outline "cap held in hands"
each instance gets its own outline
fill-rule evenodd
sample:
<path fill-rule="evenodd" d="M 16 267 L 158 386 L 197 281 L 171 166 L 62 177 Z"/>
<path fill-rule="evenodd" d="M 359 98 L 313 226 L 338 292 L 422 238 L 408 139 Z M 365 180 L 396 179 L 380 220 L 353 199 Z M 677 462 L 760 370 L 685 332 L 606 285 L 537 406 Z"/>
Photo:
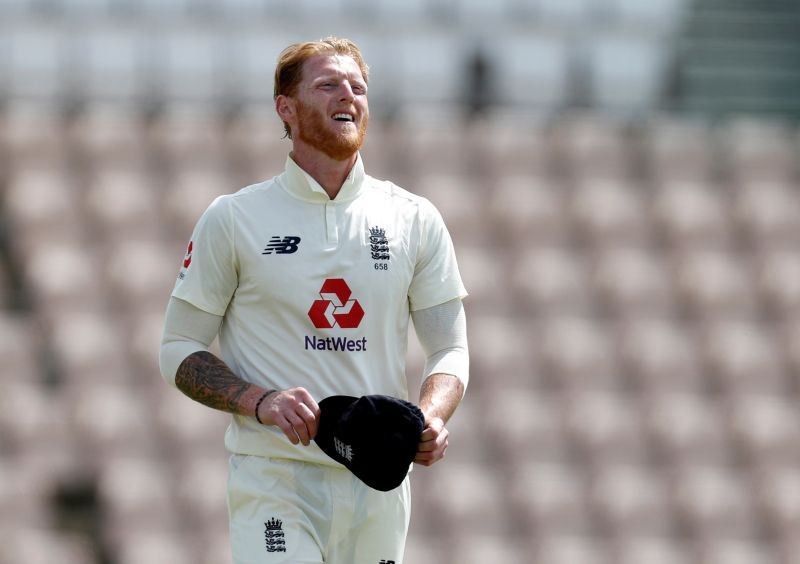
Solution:
<path fill-rule="evenodd" d="M 359 398 L 348 396 L 332 396 L 319 401 L 321 415 L 317 434 L 314 439 L 318 446 L 330 457 L 343 465 L 368 486 L 381 491 L 390 491 L 402 483 L 416 455 L 424 425 L 424 416 L 419 407 L 407 401 L 383 395 L 367 395 Z"/>

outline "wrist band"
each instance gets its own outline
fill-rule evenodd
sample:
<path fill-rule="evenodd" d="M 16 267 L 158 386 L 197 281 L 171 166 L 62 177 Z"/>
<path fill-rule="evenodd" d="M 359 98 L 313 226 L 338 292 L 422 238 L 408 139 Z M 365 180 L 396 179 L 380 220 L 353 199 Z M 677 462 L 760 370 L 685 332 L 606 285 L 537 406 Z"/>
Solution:
<path fill-rule="evenodd" d="M 258 423 L 263 425 L 264 424 L 261 420 L 259 416 L 259 409 L 261 404 L 267 396 L 274 392 L 276 390 L 269 390 L 264 393 L 259 399 L 256 404 L 255 409 L 255 417 Z"/>

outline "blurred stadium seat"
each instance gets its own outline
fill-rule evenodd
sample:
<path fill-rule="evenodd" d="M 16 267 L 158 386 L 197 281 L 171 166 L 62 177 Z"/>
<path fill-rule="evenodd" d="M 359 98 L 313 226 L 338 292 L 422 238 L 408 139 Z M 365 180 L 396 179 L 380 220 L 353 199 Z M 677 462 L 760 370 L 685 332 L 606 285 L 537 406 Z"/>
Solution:
<path fill-rule="evenodd" d="M 533 462 L 519 463 L 514 469 L 507 493 L 509 501 L 508 510 L 515 521 L 515 527 L 522 527 L 523 535 L 538 540 L 537 544 L 546 543 L 548 539 L 568 535 L 588 534 L 591 528 L 589 513 L 589 503 L 585 481 L 578 466 L 567 463 L 545 462 Z"/>
<path fill-rule="evenodd" d="M 559 413 L 560 407 L 551 393 L 543 389 L 523 388 L 488 389 L 482 396 L 486 411 L 485 422 L 485 450 L 499 467 L 504 465 L 509 468 L 531 461 L 562 461 L 568 459 L 568 450 L 563 423 Z"/>
<path fill-rule="evenodd" d="M 684 465 L 676 469 L 672 477 L 668 480 L 670 490 L 669 497 L 672 501 L 680 526 L 698 541 L 710 543 L 713 548 L 713 541 L 755 539 L 758 533 L 758 518 L 753 510 L 753 502 L 751 491 L 746 487 L 745 476 L 741 471 L 728 466 L 710 465 Z"/>
<path fill-rule="evenodd" d="M 470 338 L 483 344 L 479 347 L 471 349 L 471 370 L 475 370 L 477 374 L 499 374 L 505 384 L 512 386 L 529 387 L 542 385 L 545 378 L 536 365 L 536 328 L 527 320 L 513 320 L 496 312 L 486 313 L 477 310 L 471 317 L 476 322 L 470 325 Z M 490 388 L 494 386 L 493 377 L 473 379 L 472 384 L 477 388 Z"/>
<path fill-rule="evenodd" d="M 95 453 L 102 465 L 102 459 L 125 455 L 148 457 L 155 457 L 157 450 L 157 437 L 159 430 L 155 427 L 152 410 L 145 400 L 144 394 L 128 385 L 84 382 L 80 385 L 71 386 L 64 394 L 71 407 L 66 423 L 70 426 L 81 448 L 85 448 L 87 452 Z"/>
<path fill-rule="evenodd" d="M 667 316 L 638 315 L 636 311 L 631 311 L 619 328 L 617 334 L 617 348 L 621 364 L 633 387 L 646 392 L 656 394 L 666 391 L 698 392 L 707 386 L 704 377 L 701 355 L 692 329 Z"/>
<path fill-rule="evenodd" d="M 102 511 L 107 522 L 105 528 L 108 542 L 134 546 L 137 534 L 154 534 L 171 537 L 177 531 L 183 516 L 178 513 L 178 507 L 175 501 L 174 485 L 171 480 L 172 469 L 163 461 L 152 457 L 124 454 L 103 460 L 99 475 L 99 495 Z"/>
<path fill-rule="evenodd" d="M 705 564 L 778 564 L 779 560 L 773 557 L 769 548 L 762 543 L 751 541 L 735 539 L 715 539 L 701 545 L 697 551 L 698 562 Z"/>
<path fill-rule="evenodd" d="M 704 121 L 685 119 L 677 120 L 664 116 L 652 116 L 644 127 L 643 140 L 644 150 L 643 163 L 655 183 L 683 181 L 707 181 L 711 178 L 716 152 L 716 146 L 712 140 L 711 129 Z"/>
<path fill-rule="evenodd" d="M 533 553 L 535 562 L 558 564 L 611 564 L 609 547 L 606 542 L 589 536 L 554 535 L 535 545 Z"/>
<path fill-rule="evenodd" d="M 591 245 L 601 246 L 617 246 L 624 242 L 637 242 L 646 243 L 648 239 L 648 227 L 644 210 L 644 203 L 639 195 L 639 191 L 629 184 L 622 181 L 587 180 L 576 186 L 569 203 L 571 219 L 574 223 L 573 232 Z"/>
<path fill-rule="evenodd" d="M 794 532 L 800 524 L 800 469 L 796 462 L 787 465 L 781 464 L 771 464 L 758 462 L 758 470 L 753 479 L 753 487 L 759 514 L 764 520 L 764 524 L 768 532 L 778 538 L 787 541 L 795 537 Z"/>
<path fill-rule="evenodd" d="M 530 314 L 562 313 L 572 311 L 576 314 L 590 312 L 592 301 L 592 291 L 587 269 L 582 256 L 568 248 L 556 247 L 551 248 L 535 245 L 528 248 L 522 248 L 510 268 L 511 272 L 508 285 L 513 292 L 514 304 L 517 311 Z"/>
<path fill-rule="evenodd" d="M 2 534 L 3 539 L 0 545 L 0 563 L 5 564 L 10 564 L 22 562 L 29 564 L 45 564 L 55 562 L 66 564 L 85 564 L 94 562 L 96 556 L 90 542 L 76 534 L 55 533 L 44 528 L 29 528 L 18 530 L 4 530 Z"/>
<path fill-rule="evenodd" d="M 734 443 L 754 465 L 763 464 L 768 466 L 776 464 L 791 465 L 800 468 L 800 429 L 796 424 L 798 408 L 797 401 L 781 395 L 775 396 L 760 394 L 740 394 L 733 399 L 728 411 L 729 424 Z"/>
<path fill-rule="evenodd" d="M 649 465 L 620 463 L 612 459 L 612 463 L 605 465 L 601 465 L 590 478 L 589 494 L 592 510 L 604 535 L 610 538 L 668 537 L 673 531 L 673 517 L 667 497 L 667 492 L 661 472 Z"/>
<path fill-rule="evenodd" d="M 540 352 L 542 365 L 551 379 L 554 386 L 568 390 L 597 390 L 618 388 L 623 384 L 613 345 L 611 340 L 598 321 L 588 317 L 578 316 L 554 316 L 543 321 L 540 333 Z"/>
<path fill-rule="evenodd" d="M 506 493 L 501 481 L 477 465 L 461 463 L 453 461 L 447 474 L 431 472 L 427 477 L 429 483 L 426 488 L 426 502 L 432 515 L 440 521 L 444 533 L 457 539 L 471 537 L 475 530 L 487 535 L 504 536 L 511 531 L 510 517 L 506 509 Z"/>
<path fill-rule="evenodd" d="M 567 228 L 565 224 L 563 196 L 549 179 L 516 174 L 504 174 L 488 196 L 488 227 L 501 244 L 507 245 L 511 252 L 518 250 L 525 252 L 542 245 L 563 243 L 566 239 Z"/>
<path fill-rule="evenodd" d="M 54 355 L 59 365 L 61 376 L 66 384 L 74 383 L 97 384 L 102 382 L 127 384 L 131 381 L 131 375 L 127 369 L 125 347 L 119 327 L 115 324 L 113 314 L 91 309 L 81 309 L 76 308 L 55 313 L 47 327 Z"/>
<path fill-rule="evenodd" d="M 646 316 L 658 316 L 667 317 L 675 313 L 675 298 L 669 275 L 668 268 L 648 246 L 640 246 L 635 243 L 609 244 L 599 250 L 593 260 L 591 279 L 593 285 L 597 290 L 598 301 L 605 310 L 624 318 L 639 319 Z"/>
<path fill-rule="evenodd" d="M 620 183 L 627 178 L 631 171 L 629 149 L 622 122 L 595 112 L 581 112 L 573 111 L 566 114 L 553 125 L 550 138 L 554 154 L 561 162 L 566 174 L 572 177 L 580 184 L 586 183 L 590 186 L 597 184 L 605 186 Z"/>
<path fill-rule="evenodd" d="M 2 312 L 0 316 L 0 366 L 3 376 L 3 385 L 8 384 L 18 378 L 35 385 L 39 375 L 38 352 L 42 344 L 41 337 L 33 320 L 26 316 L 15 315 Z"/>
<path fill-rule="evenodd" d="M 177 564 L 190 564 L 197 560 L 193 550 L 187 550 L 187 541 L 179 535 L 172 533 L 156 530 L 150 530 L 142 531 L 134 529 L 129 533 L 121 538 L 119 542 L 113 544 L 120 564 L 145 564 L 149 562 L 173 562 Z"/>
<path fill-rule="evenodd" d="M 793 179 L 797 172 L 797 140 L 790 125 L 776 121 L 741 118 L 729 120 L 720 130 L 720 148 L 731 175 L 735 179 L 745 182 L 755 180 L 780 182 Z"/>
<path fill-rule="evenodd" d="M 731 244 L 732 235 L 729 214 L 725 206 L 725 201 L 716 189 L 707 182 L 700 181 L 666 180 L 655 189 L 652 202 L 652 222 L 660 236 L 666 243 L 678 249 L 695 248 L 719 248 Z"/>
<path fill-rule="evenodd" d="M 730 321 L 718 320 L 707 327 L 702 338 L 706 364 L 709 377 L 715 379 L 715 383 L 723 392 L 750 394 L 764 392 L 780 395 L 786 392 L 789 387 L 788 377 L 776 340 L 770 330 L 758 324 L 745 321 Z"/>
<path fill-rule="evenodd" d="M 668 537 L 627 535 L 614 549 L 615 558 L 614 562 L 621 564 L 683 564 L 690 561 L 686 548 L 678 541 Z"/>
<path fill-rule="evenodd" d="M 733 455 L 732 447 L 728 430 L 725 424 L 723 408 L 718 400 L 702 395 L 684 392 L 656 392 L 648 396 L 642 407 L 646 416 L 645 425 L 650 437 L 650 446 L 666 461 L 673 463 L 691 463 L 696 462 L 723 463 L 731 460 Z"/>
<path fill-rule="evenodd" d="M 785 179 L 775 180 L 756 179 L 739 181 L 733 193 L 733 218 L 741 234 L 749 243 L 762 252 L 768 252 L 775 248 L 787 248 L 796 251 L 796 243 L 800 238 L 800 228 L 796 220 L 800 213 L 800 201 L 796 184 Z"/>
<path fill-rule="evenodd" d="M 487 562 L 501 562 L 505 564 L 526 564 L 530 562 L 530 543 L 523 540 L 509 539 L 495 535 L 479 533 L 475 535 L 468 535 L 464 538 L 459 539 L 458 543 L 453 546 L 450 556 L 452 563 L 481 564 Z"/>
<path fill-rule="evenodd" d="M 673 255 L 675 286 L 682 310 L 688 315 L 698 319 L 719 320 L 749 319 L 756 316 L 758 302 L 747 254 L 716 250 L 705 250 L 701 247 L 688 245 Z"/>
<path fill-rule="evenodd" d="M 645 461 L 648 455 L 642 415 L 635 398 L 626 393 L 618 393 L 608 390 L 599 391 L 584 389 L 577 385 L 574 390 L 570 390 L 562 402 L 562 415 L 567 436 L 576 453 L 584 460 L 591 461 L 598 464 L 604 464 L 610 461 L 625 462 Z"/>

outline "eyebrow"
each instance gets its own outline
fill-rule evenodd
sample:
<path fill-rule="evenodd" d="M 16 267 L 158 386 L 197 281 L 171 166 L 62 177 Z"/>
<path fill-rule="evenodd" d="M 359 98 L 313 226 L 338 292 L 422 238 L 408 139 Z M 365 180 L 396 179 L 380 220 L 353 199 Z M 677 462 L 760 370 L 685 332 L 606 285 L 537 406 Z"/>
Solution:
<path fill-rule="evenodd" d="M 335 72 L 335 73 L 321 75 L 317 77 L 312 80 L 312 84 L 316 84 L 320 82 L 326 81 L 333 80 L 339 81 L 344 79 L 349 81 L 352 83 L 361 85 L 366 86 L 366 81 L 362 78 L 354 76 L 352 77 L 347 74 Z"/>

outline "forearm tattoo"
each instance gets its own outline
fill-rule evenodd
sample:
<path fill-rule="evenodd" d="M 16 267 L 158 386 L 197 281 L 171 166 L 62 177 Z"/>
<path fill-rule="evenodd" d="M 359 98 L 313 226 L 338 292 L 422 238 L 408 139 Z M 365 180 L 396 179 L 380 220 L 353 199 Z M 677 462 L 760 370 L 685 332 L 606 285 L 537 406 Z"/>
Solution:
<path fill-rule="evenodd" d="M 176 386 L 186 395 L 196 401 L 209 407 L 231 413 L 244 414 L 244 408 L 241 400 L 250 389 L 252 385 L 235 375 L 226 364 L 209 352 L 199 351 L 188 356 L 180 365 L 176 374 Z"/>

